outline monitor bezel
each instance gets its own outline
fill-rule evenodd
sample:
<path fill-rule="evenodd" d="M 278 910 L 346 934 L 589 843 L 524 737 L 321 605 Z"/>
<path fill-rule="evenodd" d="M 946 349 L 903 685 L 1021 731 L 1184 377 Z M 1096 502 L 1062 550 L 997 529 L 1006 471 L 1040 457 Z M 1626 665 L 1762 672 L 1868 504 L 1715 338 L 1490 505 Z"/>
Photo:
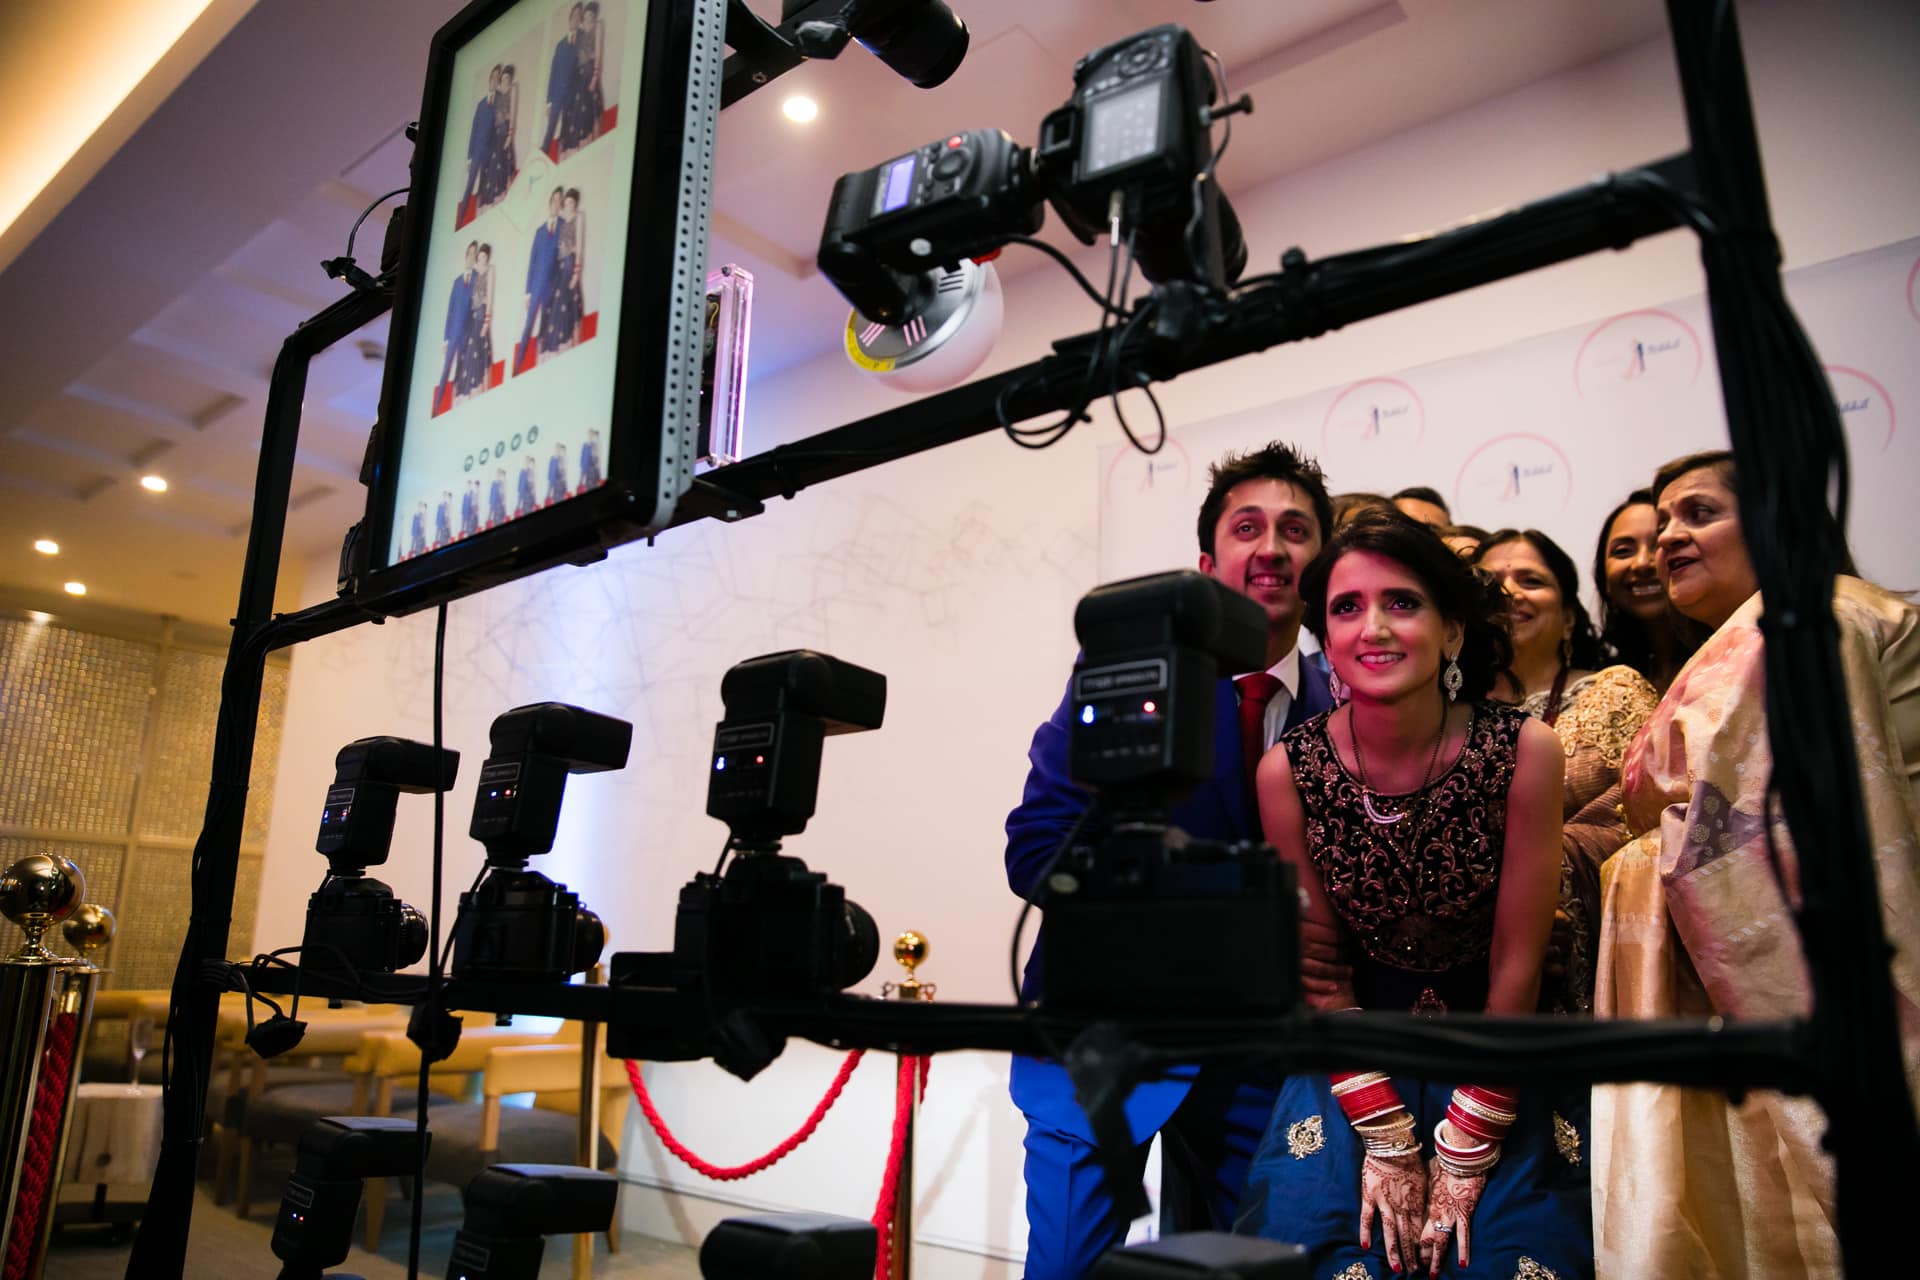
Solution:
<path fill-rule="evenodd" d="M 416 336 L 425 308 L 427 249 L 438 211 L 435 206 L 458 52 L 516 5 L 554 0 L 475 0 L 436 33 L 431 46 L 397 272 L 378 427 L 369 450 L 368 507 L 362 527 L 364 560 L 342 592 L 374 613 L 402 614 L 566 563 L 590 563 L 614 546 L 648 535 L 670 523 L 677 501 L 690 486 L 697 431 L 713 151 L 722 59 L 725 0 L 647 0 L 639 98 L 630 132 L 634 154 L 624 268 L 616 283 L 622 297 L 603 485 L 422 555 L 390 562 Z"/>

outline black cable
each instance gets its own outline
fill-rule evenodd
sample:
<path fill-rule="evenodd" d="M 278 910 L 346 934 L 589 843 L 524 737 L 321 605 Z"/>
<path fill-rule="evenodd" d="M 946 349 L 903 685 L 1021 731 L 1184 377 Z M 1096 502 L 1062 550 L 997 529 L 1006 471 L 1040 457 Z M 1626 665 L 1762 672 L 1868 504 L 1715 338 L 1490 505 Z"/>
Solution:
<path fill-rule="evenodd" d="M 382 204 L 396 196 L 408 194 L 410 187 L 403 187 L 385 193 L 372 202 L 358 217 L 349 232 L 346 249 L 346 255 L 348 262 L 353 260 L 354 245 L 358 230 L 372 212 Z"/>
<path fill-rule="evenodd" d="M 429 1020 L 439 1015 L 441 994 L 441 942 L 439 924 L 441 906 L 445 816 L 445 791 L 434 789 L 434 828 L 431 867 L 431 893 L 429 933 L 429 960 L 425 1006 Z M 408 1280 L 418 1280 L 423 1214 L 422 1206 L 427 1148 L 431 1056 L 422 1045 L 417 1081 L 415 1170 L 408 1252 Z M 434 646 L 432 724 L 435 759 L 441 759 L 444 748 L 444 697 L 445 653 L 448 607 L 443 601 L 437 608 Z"/>
<path fill-rule="evenodd" d="M 1090 801 L 1076 818 L 1034 879 L 1028 891 L 1023 897 L 1023 904 L 1013 933 L 1009 961 L 1009 975 L 1013 1001 L 1017 1005 L 1023 1005 L 1019 967 L 1021 938 L 1029 913 L 1037 904 L 1037 899 L 1056 865 L 1073 843 L 1097 807 L 1097 801 Z"/>
<path fill-rule="evenodd" d="M 1002 388 L 995 401 L 996 416 L 1003 431 L 1014 443 L 1028 449 L 1044 449 L 1064 438 L 1078 422 L 1089 420 L 1087 411 L 1097 394 L 1096 379 L 1113 317 L 1120 313 L 1115 304 L 1116 288 L 1124 288 L 1124 277 L 1120 274 L 1121 243 L 1114 239 L 1109 251 L 1109 272 L 1105 296 L 1099 299 L 1102 309 L 1100 323 L 1095 333 L 1095 348 L 1088 361 L 1077 402 L 1058 419 L 1041 427 L 1023 428 L 1010 421 L 1006 405 L 1009 396 L 1017 387 L 1010 385 Z M 1133 235 L 1130 231 L 1126 240 L 1127 276 L 1131 274 L 1133 254 Z"/>
<path fill-rule="evenodd" d="M 728 836 L 723 842 L 723 847 L 714 867 L 712 874 L 716 879 L 720 876 L 729 856 L 734 850 L 735 844 L 730 832 Z"/>
<path fill-rule="evenodd" d="M 1012 236 L 1005 243 L 1021 245 L 1036 249 L 1055 259 L 1072 277 L 1086 295 L 1104 310 L 1111 308 L 1111 300 L 1101 295 L 1092 283 L 1067 255 L 1053 245 L 1037 238 L 1025 236 Z"/>

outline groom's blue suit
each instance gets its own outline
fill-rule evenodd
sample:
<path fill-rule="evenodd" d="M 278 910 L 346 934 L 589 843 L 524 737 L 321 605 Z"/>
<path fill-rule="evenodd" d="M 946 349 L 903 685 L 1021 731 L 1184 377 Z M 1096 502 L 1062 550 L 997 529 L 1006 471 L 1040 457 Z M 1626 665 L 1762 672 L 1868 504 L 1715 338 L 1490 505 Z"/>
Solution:
<path fill-rule="evenodd" d="M 1123 1239 L 1128 1224 L 1115 1218 L 1113 1203 L 1094 1157 L 1092 1134 L 1064 1068 L 1052 1061 L 1016 1055 L 1012 1063 L 1011 1094 L 1028 1120 L 1025 1169 L 1029 1228 L 1026 1280 L 1070 1280 L 1081 1275 L 1104 1250 Z M 1170 1174 L 1195 1200 L 1205 1200 L 1207 1221 L 1177 1223 L 1185 1228 L 1229 1230 L 1251 1156 L 1267 1121 L 1278 1081 L 1189 1066 L 1172 1078 L 1139 1085 L 1124 1106 L 1143 1168 L 1146 1144 L 1161 1131 Z M 1070 695 L 1034 734 L 1023 800 L 1007 819 L 1006 863 L 1010 885 L 1023 897 L 1031 890 L 1064 836 L 1089 803 L 1089 794 L 1071 780 L 1068 766 L 1072 708 Z M 1196 837 L 1228 841 L 1260 837 L 1260 823 L 1252 805 L 1238 722 L 1238 696 L 1231 680 L 1221 680 L 1215 697 L 1215 774 L 1169 814 L 1172 822 Z M 1333 706 L 1323 656 L 1300 655 L 1300 686 L 1283 722 L 1288 729 Z M 1031 996 L 1043 958 L 1036 949 L 1022 989 Z"/>

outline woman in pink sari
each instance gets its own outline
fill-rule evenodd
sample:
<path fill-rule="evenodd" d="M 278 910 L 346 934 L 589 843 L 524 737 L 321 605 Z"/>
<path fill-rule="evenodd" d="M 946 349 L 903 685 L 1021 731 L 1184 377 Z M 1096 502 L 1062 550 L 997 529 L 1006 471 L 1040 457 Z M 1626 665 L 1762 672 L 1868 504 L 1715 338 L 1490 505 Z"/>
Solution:
<path fill-rule="evenodd" d="M 1795 924 L 1799 857 L 1824 856 L 1825 850 L 1796 851 L 1774 808 L 1776 865 L 1768 850 L 1768 789 L 1774 768 L 1766 721 L 1761 600 L 1742 536 L 1730 454 L 1700 454 L 1668 464 L 1656 479 L 1659 573 L 1677 610 L 1715 630 L 1677 676 L 1625 759 L 1623 816 L 1636 838 L 1605 864 L 1595 1007 L 1598 1016 L 1788 1018 L 1804 1014 L 1811 1004 L 1806 967 Z M 1736 1105 L 1717 1092 L 1637 1083 L 1596 1088 L 1592 1116 L 1596 1267 L 1601 1278 L 1682 1277 L 1705 1280 L 1839 1275 L 1831 1162 L 1819 1146 L 1826 1119 L 1813 1101 L 1754 1090 Z M 1910 1088 L 1920 1097 L 1920 612 L 1902 598 L 1843 573 L 1833 600 L 1887 935 Z"/>

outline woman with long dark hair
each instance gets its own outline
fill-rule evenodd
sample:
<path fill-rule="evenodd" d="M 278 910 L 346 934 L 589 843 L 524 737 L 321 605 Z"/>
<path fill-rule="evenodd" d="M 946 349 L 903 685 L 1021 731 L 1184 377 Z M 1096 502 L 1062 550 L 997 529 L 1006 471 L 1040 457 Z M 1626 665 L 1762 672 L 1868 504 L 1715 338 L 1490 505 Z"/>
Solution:
<path fill-rule="evenodd" d="M 1562 880 L 1554 951 L 1549 960 L 1544 1007 L 1555 1012 L 1590 1014 L 1598 936 L 1600 865 L 1625 839 L 1617 812 L 1621 763 L 1629 745 L 1657 704 L 1658 696 L 1642 674 L 1623 664 L 1605 665 L 1598 637 L 1581 601 L 1576 566 L 1563 549 L 1539 530 L 1502 529 L 1486 537 L 1472 562 L 1502 586 L 1509 597 L 1508 623 L 1514 654 L 1509 676 L 1519 706 L 1554 730 L 1564 749 Z"/>
<path fill-rule="evenodd" d="M 470 315 L 460 357 L 456 364 L 454 387 L 456 399 L 477 394 L 487 389 L 493 358 L 491 335 L 494 293 L 494 274 L 491 263 L 491 245 L 484 243 L 477 246 L 470 296 Z"/>
<path fill-rule="evenodd" d="M 1656 564 L 1656 512 L 1652 493 L 1644 488 L 1631 493 L 1603 520 L 1593 562 L 1593 578 L 1599 601 L 1599 633 L 1601 644 L 1614 661 L 1628 665 L 1645 677 L 1660 694 L 1707 634 L 1707 629 L 1670 607 Z"/>
<path fill-rule="evenodd" d="M 1308 920 L 1346 937 L 1352 975 L 1346 987 L 1309 997 L 1318 1008 L 1523 1014 L 1535 1011 L 1560 876 L 1562 750 L 1548 727 L 1487 697 L 1511 659 L 1504 595 L 1423 525 L 1396 512 L 1362 514 L 1340 529 L 1301 576 L 1307 619 L 1330 663 L 1342 705 L 1291 730 L 1258 766 L 1257 787 L 1265 835 L 1299 874 Z M 1588 1275 L 1591 1265 L 1587 1179 L 1578 1152 L 1586 1091 L 1512 1090 L 1361 1072 L 1289 1077 L 1252 1166 L 1237 1229 L 1306 1245 L 1321 1280 L 1422 1269 L 1462 1276 Z"/>

